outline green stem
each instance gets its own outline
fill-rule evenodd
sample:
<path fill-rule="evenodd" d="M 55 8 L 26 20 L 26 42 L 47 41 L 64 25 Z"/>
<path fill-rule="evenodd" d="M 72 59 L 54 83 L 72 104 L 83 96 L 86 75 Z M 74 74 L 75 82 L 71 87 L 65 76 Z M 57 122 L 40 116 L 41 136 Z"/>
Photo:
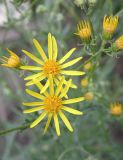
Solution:
<path fill-rule="evenodd" d="M 66 150 L 59 156 L 58 160 L 63 160 L 64 157 L 67 153 L 77 150 L 81 151 L 83 153 L 88 154 L 86 155 L 91 156 L 91 154 L 82 147 L 81 146 L 79 147 L 72 147 Z"/>
<path fill-rule="evenodd" d="M 121 17 L 123 14 L 123 9 L 122 9 L 115 15 Z"/>
<path fill-rule="evenodd" d="M 108 0 L 109 6 L 109 13 L 112 14 L 113 14 L 113 7 L 112 0 Z"/>
<path fill-rule="evenodd" d="M 4 2 L 4 3 L 6 10 L 7 20 L 9 21 L 10 20 L 9 11 L 8 5 L 6 0 Z"/>
<path fill-rule="evenodd" d="M 91 61 L 97 57 L 97 56 L 101 55 L 102 52 L 104 48 L 106 42 L 104 41 L 102 41 L 102 43 L 98 51 L 86 61 L 85 60 L 84 64 L 80 65 L 77 69 L 77 70 L 84 66 L 85 64 Z"/>
<path fill-rule="evenodd" d="M 102 43 L 98 51 L 91 57 L 86 61 L 85 61 L 84 65 L 85 64 L 94 59 L 99 55 L 101 54 L 105 45 L 105 41 L 102 41 Z"/>
<path fill-rule="evenodd" d="M 19 130 L 20 131 L 24 130 L 28 128 L 29 128 L 30 124 L 26 124 L 26 125 L 21 126 L 9 129 L 1 131 L 0 132 L 0 136 L 4 135 L 11 132 Z"/>

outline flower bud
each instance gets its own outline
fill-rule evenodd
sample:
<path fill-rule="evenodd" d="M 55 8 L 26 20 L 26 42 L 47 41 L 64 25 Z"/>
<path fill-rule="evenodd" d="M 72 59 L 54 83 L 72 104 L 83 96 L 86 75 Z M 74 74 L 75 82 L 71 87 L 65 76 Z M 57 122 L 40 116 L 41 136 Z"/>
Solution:
<path fill-rule="evenodd" d="M 78 35 L 84 42 L 89 43 L 90 43 L 92 35 L 92 31 L 91 26 L 89 22 L 90 21 L 86 21 L 84 20 L 80 22 L 79 22 L 77 26 L 77 33 L 74 34 Z"/>
<path fill-rule="evenodd" d="M 112 48 L 113 51 L 117 51 L 123 49 L 123 36 L 120 37 L 113 43 Z"/>
<path fill-rule="evenodd" d="M 118 23 L 118 16 L 113 16 L 115 17 L 111 16 L 107 17 L 109 16 L 105 16 L 103 22 L 103 39 L 108 40 L 110 40 L 112 38 L 113 34 L 115 31 L 117 27 Z"/>
<path fill-rule="evenodd" d="M 87 78 L 83 79 L 81 81 L 81 86 L 86 87 L 88 86 L 88 82 L 89 83 Z"/>
<path fill-rule="evenodd" d="M 110 107 L 110 113 L 115 116 L 118 116 L 122 114 L 123 110 L 122 105 L 118 103 L 113 103 L 115 104 L 111 104 Z"/>
<path fill-rule="evenodd" d="M 10 57 L 8 58 L 4 56 L 0 59 L 0 60 L 4 63 L 0 65 L 11 68 L 15 68 L 19 67 L 20 63 L 20 59 L 15 53 L 8 49 L 7 49 L 10 55 Z"/>
<path fill-rule="evenodd" d="M 94 96 L 92 92 L 87 92 L 85 95 L 85 99 L 89 101 L 93 100 Z"/>

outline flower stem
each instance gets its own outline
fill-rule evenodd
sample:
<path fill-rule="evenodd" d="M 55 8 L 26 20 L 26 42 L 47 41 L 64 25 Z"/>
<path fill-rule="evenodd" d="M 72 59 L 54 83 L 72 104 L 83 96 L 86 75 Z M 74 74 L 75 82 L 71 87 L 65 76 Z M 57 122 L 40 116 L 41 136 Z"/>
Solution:
<path fill-rule="evenodd" d="M 0 132 L 0 136 L 1 136 L 14 131 L 19 131 L 17 130 L 21 131 L 26 129 L 29 128 L 30 124 L 26 124 L 26 125 L 21 126 L 9 129 L 1 131 Z"/>
<path fill-rule="evenodd" d="M 101 55 L 101 51 L 102 52 L 105 45 L 105 41 L 102 41 L 102 43 L 99 50 L 91 57 L 86 61 L 85 61 L 84 65 L 85 64 L 91 61 L 96 58 L 100 53 Z"/>

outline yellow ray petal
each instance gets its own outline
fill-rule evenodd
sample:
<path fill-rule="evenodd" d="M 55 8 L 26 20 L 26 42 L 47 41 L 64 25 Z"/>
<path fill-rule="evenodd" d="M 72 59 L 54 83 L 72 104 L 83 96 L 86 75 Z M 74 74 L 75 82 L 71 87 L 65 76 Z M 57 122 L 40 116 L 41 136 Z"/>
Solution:
<path fill-rule="evenodd" d="M 20 66 L 20 69 L 27 70 L 33 70 L 31 71 L 36 70 L 42 70 L 42 67 L 32 66 Z"/>
<path fill-rule="evenodd" d="M 60 129 L 59 124 L 58 117 L 56 113 L 55 112 L 53 118 L 54 116 L 54 122 L 56 130 L 57 135 L 60 136 Z"/>
<path fill-rule="evenodd" d="M 56 86 L 58 86 L 61 80 L 59 80 L 56 78 L 54 78 L 54 80 L 56 84 Z M 68 99 L 68 96 L 67 95 L 63 96 L 67 99 Z M 61 90 L 62 92 L 63 87 L 62 87 L 59 92 L 58 95 L 60 92 Z M 62 86 L 64 83 L 63 81 L 63 83 Z M 64 79 L 64 81 L 65 81 L 65 80 Z"/>
<path fill-rule="evenodd" d="M 22 103 L 24 106 L 39 106 L 45 104 L 42 102 L 26 102 Z"/>
<path fill-rule="evenodd" d="M 41 93 L 44 93 L 47 89 L 49 86 L 49 80 L 48 78 L 45 84 L 41 90 Z"/>
<path fill-rule="evenodd" d="M 45 53 L 38 41 L 35 39 L 33 39 L 33 42 L 36 48 L 40 54 L 42 58 L 44 61 L 44 62 L 47 61 L 47 58 Z"/>
<path fill-rule="evenodd" d="M 41 110 L 45 108 L 45 106 L 39 106 L 41 107 L 37 107 L 29 109 L 23 111 L 23 113 L 28 114 L 26 113 L 31 113 Z"/>
<path fill-rule="evenodd" d="M 62 101 L 62 104 L 70 104 L 79 102 L 84 100 L 86 98 L 82 97 L 78 97 L 80 98 L 75 98 Z"/>
<path fill-rule="evenodd" d="M 81 112 L 72 108 L 64 106 L 60 108 L 72 114 L 77 115 L 83 115 L 83 112 Z"/>
<path fill-rule="evenodd" d="M 43 75 L 39 77 L 30 81 L 25 84 L 26 86 L 30 86 L 39 82 L 46 78 L 46 77 L 47 76 Z"/>
<path fill-rule="evenodd" d="M 60 73 L 66 75 L 70 75 L 75 76 L 84 75 L 85 73 L 86 72 L 79 71 L 75 71 L 69 70 L 65 71 L 67 70 L 61 70 Z"/>
<path fill-rule="evenodd" d="M 76 85 L 72 83 L 71 86 L 71 88 L 75 88 L 76 90 L 77 86 Z M 62 76 L 58 76 L 58 79 L 61 80 Z M 68 83 L 66 82 L 68 81 L 64 80 L 64 84 Z"/>
<path fill-rule="evenodd" d="M 32 128 L 36 126 L 36 125 L 42 121 L 47 114 L 47 112 L 43 112 L 34 122 L 30 125 L 30 128 Z"/>
<path fill-rule="evenodd" d="M 60 94 L 59 98 L 63 98 L 67 93 L 70 87 L 72 80 L 73 79 L 70 79 L 63 90 L 61 90 L 61 94 Z"/>
<path fill-rule="evenodd" d="M 67 52 L 63 58 L 59 61 L 59 64 L 61 64 L 69 58 L 76 49 L 77 48 L 74 48 L 72 49 L 68 52 Z"/>
<path fill-rule="evenodd" d="M 58 87 L 59 83 L 59 80 L 56 78 L 54 78 L 55 83 Z"/>
<path fill-rule="evenodd" d="M 9 49 L 7 47 L 7 51 L 12 55 L 18 58 L 20 58 L 15 54 L 17 53 L 15 53 Z"/>
<path fill-rule="evenodd" d="M 37 78 L 41 76 L 42 74 L 43 76 L 43 72 L 35 74 L 25 77 L 27 78 L 24 78 L 24 80 L 29 80 Z"/>
<path fill-rule="evenodd" d="M 44 131 L 44 135 L 46 133 L 51 121 L 53 114 L 51 112 L 48 116 L 48 118 Z"/>
<path fill-rule="evenodd" d="M 9 59 L 6 60 L 2 58 L 0 58 L 0 60 L 1 62 L 6 64 L 8 60 Z"/>
<path fill-rule="evenodd" d="M 4 58 L 7 62 L 9 58 L 5 56 L 2 56 L 2 58 Z"/>
<path fill-rule="evenodd" d="M 7 64 L 1 64 L 1 66 L 10 67 L 8 68 L 13 68 L 11 65 Z"/>
<path fill-rule="evenodd" d="M 24 53 L 34 61 L 41 65 L 43 65 L 45 63 L 31 53 L 25 50 L 22 50 L 23 54 Z"/>
<path fill-rule="evenodd" d="M 80 58 L 77 58 L 66 63 L 62 65 L 61 66 L 62 70 L 64 68 L 66 68 L 73 65 L 82 59 L 82 57 L 78 57 Z"/>
<path fill-rule="evenodd" d="M 57 97 L 60 92 L 62 88 L 62 86 L 64 82 L 64 78 L 63 76 L 59 83 L 56 90 L 55 94 Z"/>
<path fill-rule="evenodd" d="M 78 87 L 76 85 L 72 83 L 71 85 L 71 89 L 72 88 L 76 89 Z"/>
<path fill-rule="evenodd" d="M 50 73 L 49 78 L 49 83 L 50 95 L 54 95 L 54 88 L 52 75 Z"/>
<path fill-rule="evenodd" d="M 53 46 L 53 60 L 56 60 L 57 58 L 58 50 L 57 46 L 57 42 L 54 36 L 52 36 Z"/>
<path fill-rule="evenodd" d="M 26 93 L 27 93 L 32 96 L 38 99 L 44 100 L 45 97 L 42 95 L 38 93 L 28 89 L 26 89 Z"/>
<path fill-rule="evenodd" d="M 38 88 L 40 91 L 41 94 L 41 90 L 42 90 L 44 86 L 39 82 L 35 84 Z M 44 95 L 47 96 L 49 95 L 47 91 L 43 92 Z"/>
<path fill-rule="evenodd" d="M 72 132 L 73 132 L 73 129 L 69 121 L 65 115 L 62 111 L 59 111 L 59 114 L 62 120 L 68 129 L 69 130 Z"/>
<path fill-rule="evenodd" d="M 52 51 L 53 53 L 52 42 L 52 37 L 51 33 L 48 33 L 48 52 L 49 58 L 51 61 L 52 58 L 52 53 L 53 55 Z"/>

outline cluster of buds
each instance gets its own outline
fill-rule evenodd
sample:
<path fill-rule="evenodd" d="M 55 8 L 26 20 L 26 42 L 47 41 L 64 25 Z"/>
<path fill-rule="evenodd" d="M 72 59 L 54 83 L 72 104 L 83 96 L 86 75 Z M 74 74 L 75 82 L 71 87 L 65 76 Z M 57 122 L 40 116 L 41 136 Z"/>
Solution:
<path fill-rule="evenodd" d="M 90 88 L 90 80 L 87 76 L 81 80 L 81 83 L 80 81 L 82 88 L 83 86 L 83 91 L 86 93 L 84 94 L 85 100 L 90 101 L 92 101 L 94 98 L 94 94 L 91 90 L 90 92 L 91 89 Z M 93 64 L 90 62 L 89 62 L 84 65 L 84 69 L 86 72 L 87 73 L 91 71 L 93 67 Z"/>
<path fill-rule="evenodd" d="M 106 40 L 111 40 L 114 33 L 117 28 L 118 24 L 118 16 L 108 16 L 110 17 L 106 16 L 105 15 L 103 22 L 103 39 Z M 123 36 L 120 36 L 117 40 L 116 39 L 114 43 L 113 43 L 111 47 L 112 47 L 112 51 L 116 52 L 117 51 L 123 49 Z"/>
<path fill-rule="evenodd" d="M 123 49 L 123 36 L 121 36 L 112 43 L 112 41 L 111 41 L 116 30 L 118 25 L 119 17 L 117 16 L 104 16 L 103 23 L 102 36 L 102 40 L 105 42 L 110 42 L 111 46 L 112 47 L 108 48 L 107 52 L 116 52 L 122 49 Z M 91 45 L 91 47 L 90 51 L 93 52 L 95 51 L 93 46 L 97 45 L 96 44 L 96 40 L 95 42 L 96 37 L 94 32 L 92 22 L 91 24 L 90 20 L 84 20 L 80 21 L 77 25 L 77 32 L 75 34 L 80 37 L 83 42 L 88 46 L 90 47 Z"/>

